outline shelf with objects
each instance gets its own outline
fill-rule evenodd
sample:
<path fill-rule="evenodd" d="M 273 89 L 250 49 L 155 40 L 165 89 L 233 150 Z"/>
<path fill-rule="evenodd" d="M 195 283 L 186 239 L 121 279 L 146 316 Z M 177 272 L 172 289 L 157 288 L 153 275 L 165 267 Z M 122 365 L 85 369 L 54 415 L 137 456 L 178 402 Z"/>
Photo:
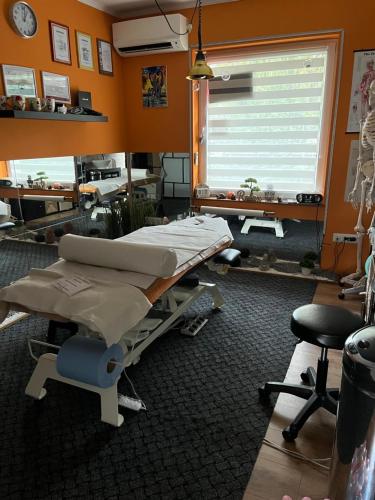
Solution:
<path fill-rule="evenodd" d="M 108 116 L 102 115 L 76 114 L 72 113 L 66 113 L 66 114 L 55 112 L 26 111 L 14 110 L 0 110 L 0 118 L 26 119 L 41 120 L 67 121 L 90 122 L 108 122 Z"/>

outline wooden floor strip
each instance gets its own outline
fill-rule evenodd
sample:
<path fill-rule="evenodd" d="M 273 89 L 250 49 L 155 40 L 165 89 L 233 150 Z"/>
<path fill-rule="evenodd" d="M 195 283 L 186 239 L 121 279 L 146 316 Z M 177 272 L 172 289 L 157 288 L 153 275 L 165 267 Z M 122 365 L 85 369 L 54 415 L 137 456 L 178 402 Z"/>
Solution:
<path fill-rule="evenodd" d="M 325 470 L 290 456 L 263 443 L 244 495 L 244 500 L 281 500 L 283 495 L 288 494 L 295 500 L 300 500 L 303 496 L 308 496 L 315 500 L 323 500 L 328 492 L 329 484 L 329 473 Z M 283 440 L 281 432 L 292 420 L 303 405 L 305 401 L 291 395 L 281 394 L 278 398 L 266 435 L 267 439 L 287 449 L 296 451 L 310 458 L 327 458 L 332 456 L 335 428 L 335 417 L 323 409 L 319 410 L 308 420 L 294 443 L 287 443 Z M 320 353 L 320 348 L 303 342 L 296 347 L 285 379 L 294 383 L 299 383 L 299 373 L 309 366 L 315 366 Z M 341 289 L 336 285 L 327 283 L 319 283 L 313 301 L 314 303 L 339 305 L 359 313 L 361 309 L 361 301 L 356 297 L 348 298 L 343 301 L 338 299 L 337 295 Z M 329 350 L 329 364 L 328 382 L 331 387 L 339 387 L 341 376 L 341 351 Z"/>

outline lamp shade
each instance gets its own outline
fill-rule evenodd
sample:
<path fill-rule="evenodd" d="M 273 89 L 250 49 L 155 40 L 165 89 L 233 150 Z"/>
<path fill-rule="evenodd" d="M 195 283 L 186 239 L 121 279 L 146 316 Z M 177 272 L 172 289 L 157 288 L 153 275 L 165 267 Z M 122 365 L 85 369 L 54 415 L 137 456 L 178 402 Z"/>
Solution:
<path fill-rule="evenodd" d="M 186 78 L 190 80 L 199 80 L 210 79 L 215 78 L 212 69 L 208 65 L 203 51 L 199 49 L 197 52 L 194 64 L 190 69 L 188 74 Z"/>

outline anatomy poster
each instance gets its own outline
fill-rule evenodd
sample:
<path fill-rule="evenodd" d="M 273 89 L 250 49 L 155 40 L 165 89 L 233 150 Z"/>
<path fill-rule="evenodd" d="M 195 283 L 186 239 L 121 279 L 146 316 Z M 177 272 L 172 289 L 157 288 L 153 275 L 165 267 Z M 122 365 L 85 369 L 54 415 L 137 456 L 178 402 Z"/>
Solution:
<path fill-rule="evenodd" d="M 359 51 L 354 51 L 354 62 L 350 106 L 347 128 L 347 132 L 359 132 L 360 127 L 359 124 L 361 117 L 367 112 L 366 104 L 368 97 L 368 91 L 371 83 L 375 78 L 375 49 Z"/>

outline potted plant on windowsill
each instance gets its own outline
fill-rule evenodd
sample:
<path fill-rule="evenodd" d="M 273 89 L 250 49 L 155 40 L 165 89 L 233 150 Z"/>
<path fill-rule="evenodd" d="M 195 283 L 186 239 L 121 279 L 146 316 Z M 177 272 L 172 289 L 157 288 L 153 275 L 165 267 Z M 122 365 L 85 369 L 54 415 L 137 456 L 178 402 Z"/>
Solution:
<path fill-rule="evenodd" d="M 313 270 L 315 266 L 313 261 L 305 258 L 300 262 L 300 266 L 302 274 L 306 276 L 311 274 L 312 268 Z"/>
<path fill-rule="evenodd" d="M 259 185 L 258 187 L 257 184 L 257 180 L 254 178 L 247 178 L 244 183 L 240 185 L 241 188 L 245 188 L 249 189 L 249 195 L 245 196 L 245 201 L 256 201 L 257 197 L 253 194 L 260 191 Z"/>

